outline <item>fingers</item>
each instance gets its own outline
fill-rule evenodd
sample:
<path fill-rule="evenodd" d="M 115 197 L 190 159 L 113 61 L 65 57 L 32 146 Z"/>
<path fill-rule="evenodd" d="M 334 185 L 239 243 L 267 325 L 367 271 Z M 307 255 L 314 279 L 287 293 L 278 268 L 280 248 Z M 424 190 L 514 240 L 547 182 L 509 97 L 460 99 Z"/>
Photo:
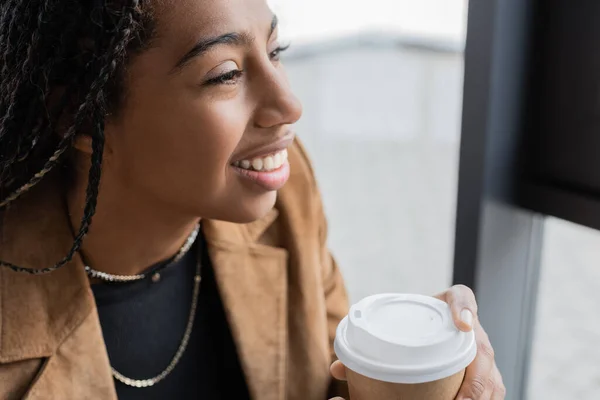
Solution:
<path fill-rule="evenodd" d="M 496 365 L 494 367 L 494 373 L 495 381 L 494 390 L 491 396 L 491 400 L 504 400 L 506 396 L 506 389 L 504 385 L 502 377 Z"/>
<path fill-rule="evenodd" d="M 333 363 L 330 367 L 330 371 L 333 378 L 341 381 L 345 381 L 346 379 L 346 370 L 344 365 L 338 360 Z M 336 397 L 331 399 L 329 400 L 345 400 L 341 397 Z"/>
<path fill-rule="evenodd" d="M 491 400 L 491 397 L 494 391 L 494 389 L 493 385 L 489 384 L 488 384 L 485 389 L 484 393 L 482 395 L 478 400 Z"/>
<path fill-rule="evenodd" d="M 484 393 L 483 394 L 480 398 L 482 400 L 499 400 L 495 397 L 496 389 L 498 384 L 496 380 L 496 377 L 493 371 L 495 367 L 496 366 L 492 367 L 492 375 L 488 378 Z M 503 396 L 500 400 L 504 400 Z"/>
<path fill-rule="evenodd" d="M 477 346 L 477 355 L 473 363 L 467 368 L 464 381 L 456 400 L 504 400 L 506 392 L 501 375 L 495 363 L 494 351 L 492 347 L 487 334 L 480 325 L 477 317 L 478 307 L 473 291 L 464 285 L 456 285 L 435 297 L 447 303 L 450 307 L 454 322 L 458 329 L 467 332 L 474 329 Z"/>
<path fill-rule="evenodd" d="M 333 377 L 338 380 L 342 381 L 346 381 L 347 379 L 345 366 L 338 360 L 333 363 L 330 368 L 330 372 Z"/>
<path fill-rule="evenodd" d="M 489 379 L 484 392 L 480 399 L 483 400 L 505 400 L 506 392 L 501 375 L 496 365 L 494 365 L 492 369 L 492 375 Z"/>
<path fill-rule="evenodd" d="M 465 379 L 458 395 L 457 400 L 490 400 L 490 397 L 496 389 L 496 382 L 495 367 L 494 352 L 487 335 L 478 323 L 476 323 L 475 334 L 477 341 L 477 355 L 473 363 L 466 369 Z M 491 391 L 488 389 L 492 386 Z"/>
<path fill-rule="evenodd" d="M 455 325 L 462 331 L 468 332 L 474 328 L 478 309 L 474 293 L 471 289 L 463 285 L 456 285 L 435 297 L 447 303 L 450 307 Z"/>

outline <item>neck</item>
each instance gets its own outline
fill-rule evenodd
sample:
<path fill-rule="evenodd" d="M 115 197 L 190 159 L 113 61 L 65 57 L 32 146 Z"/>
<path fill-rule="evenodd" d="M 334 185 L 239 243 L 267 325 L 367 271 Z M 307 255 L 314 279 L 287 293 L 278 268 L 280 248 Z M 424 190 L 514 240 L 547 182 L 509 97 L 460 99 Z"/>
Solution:
<path fill-rule="evenodd" d="M 170 211 L 164 204 L 152 202 L 148 196 L 104 179 L 103 180 L 93 222 L 80 250 L 85 263 L 95 270 L 118 275 L 133 275 L 142 273 L 150 267 L 175 255 L 180 249 L 199 221 L 199 218 Z M 87 180 L 77 178 L 68 195 L 68 206 L 71 223 L 76 232 L 79 228 L 85 202 L 85 191 Z"/>

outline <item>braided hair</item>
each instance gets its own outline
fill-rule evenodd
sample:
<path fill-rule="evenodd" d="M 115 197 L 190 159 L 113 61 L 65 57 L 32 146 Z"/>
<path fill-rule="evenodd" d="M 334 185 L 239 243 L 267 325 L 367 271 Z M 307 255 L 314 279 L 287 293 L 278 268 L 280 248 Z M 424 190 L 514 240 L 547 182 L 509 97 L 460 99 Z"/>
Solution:
<path fill-rule="evenodd" d="M 56 265 L 41 269 L 30 269 L 0 261 L 0 265 L 18 272 L 37 274 L 49 273 L 70 262 L 81 246 L 95 213 L 101 175 L 104 144 L 104 120 L 109 113 L 115 112 L 122 100 L 125 66 L 129 58 L 147 46 L 153 34 L 151 14 L 144 0 L 96 0 L 82 1 L 60 0 L 3 0 L 0 4 L 0 212 L 43 179 L 47 174 L 63 162 L 63 157 L 78 135 L 90 135 L 92 142 L 92 154 L 83 216 L 70 251 Z"/>

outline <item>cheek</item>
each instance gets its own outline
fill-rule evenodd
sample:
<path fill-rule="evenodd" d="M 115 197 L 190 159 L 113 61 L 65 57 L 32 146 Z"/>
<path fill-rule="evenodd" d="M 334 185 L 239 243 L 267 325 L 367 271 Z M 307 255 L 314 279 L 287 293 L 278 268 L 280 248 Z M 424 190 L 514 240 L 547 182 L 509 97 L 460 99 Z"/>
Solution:
<path fill-rule="evenodd" d="M 205 196 L 209 193 L 211 198 L 222 196 L 227 189 L 227 177 L 230 159 L 246 129 L 249 117 L 243 113 L 244 105 L 234 101 L 214 103 L 199 100 L 183 102 L 166 102 L 159 105 L 151 104 L 146 107 L 136 107 L 136 112 L 129 117 L 124 116 L 125 123 L 114 141 L 114 156 L 118 163 L 121 174 L 130 178 L 128 184 L 142 185 L 156 193 L 167 192 L 173 196 L 179 194 L 189 196 L 196 190 Z"/>

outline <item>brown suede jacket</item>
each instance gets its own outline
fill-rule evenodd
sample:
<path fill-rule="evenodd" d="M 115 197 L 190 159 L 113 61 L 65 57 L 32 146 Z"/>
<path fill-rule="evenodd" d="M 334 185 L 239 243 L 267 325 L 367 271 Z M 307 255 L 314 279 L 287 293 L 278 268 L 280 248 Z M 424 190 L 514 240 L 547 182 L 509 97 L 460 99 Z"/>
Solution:
<path fill-rule="evenodd" d="M 333 394 L 346 395 L 342 384 L 332 384 L 328 368 L 333 359 L 332 342 L 337 324 L 347 311 L 347 299 L 342 278 L 326 246 L 327 229 L 322 204 L 312 169 L 302 146 L 297 141 L 288 152 L 293 175 L 280 192 L 276 206 L 266 217 L 249 224 L 236 224 L 205 219 L 202 228 L 209 246 L 209 251 L 252 398 L 258 400 L 325 400 Z M 0 399 L 61 400 L 116 399 L 114 384 L 92 292 L 80 258 L 76 257 L 70 264 L 50 274 L 38 276 L 16 273 L 4 268 L 0 268 Z M 27 268 L 43 268 L 54 264 L 66 254 L 73 241 L 63 198 L 51 176 L 14 203 L 1 216 L 0 259 Z"/>

